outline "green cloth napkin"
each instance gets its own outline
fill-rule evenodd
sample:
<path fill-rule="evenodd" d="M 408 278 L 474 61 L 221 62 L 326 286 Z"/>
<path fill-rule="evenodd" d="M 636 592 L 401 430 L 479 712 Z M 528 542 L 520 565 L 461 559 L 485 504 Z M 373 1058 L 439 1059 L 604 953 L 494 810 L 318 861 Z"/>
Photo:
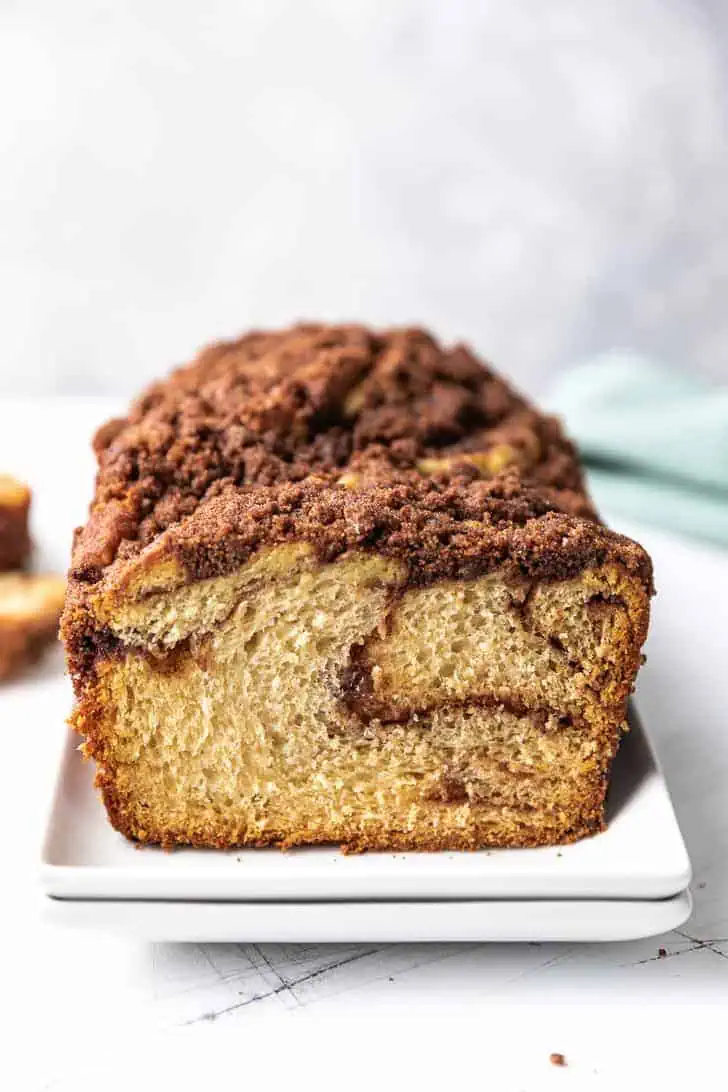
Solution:
<path fill-rule="evenodd" d="M 634 353 L 610 352 L 567 373 L 556 382 L 548 407 L 563 419 L 570 435 L 577 441 L 586 465 L 590 489 L 598 507 L 652 524 L 728 546 L 728 387 L 716 387 L 689 375 L 672 371 Z"/>

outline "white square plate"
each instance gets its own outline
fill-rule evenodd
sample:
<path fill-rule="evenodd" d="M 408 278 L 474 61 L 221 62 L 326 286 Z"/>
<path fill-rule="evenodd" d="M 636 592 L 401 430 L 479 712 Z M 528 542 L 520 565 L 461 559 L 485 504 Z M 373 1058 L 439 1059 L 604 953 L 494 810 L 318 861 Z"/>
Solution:
<path fill-rule="evenodd" d="M 609 799 L 607 832 L 569 846 L 522 850 L 497 850 L 466 853 L 371 853 L 347 856 L 330 847 L 293 850 L 262 849 L 223 851 L 188 849 L 166 852 L 154 847 L 137 848 L 111 829 L 93 787 L 93 767 L 78 756 L 76 737 L 68 736 L 43 851 L 42 882 L 46 894 L 67 899 L 231 901 L 253 903 L 264 901 L 449 900 L 566 899 L 643 900 L 667 899 L 684 891 L 690 880 L 690 864 L 661 772 L 644 729 L 633 713 L 632 726 L 615 762 Z"/>
<path fill-rule="evenodd" d="M 137 940 L 174 942 L 293 943 L 363 943 L 496 941 L 511 942 L 596 942 L 629 940 L 666 933 L 681 926 L 690 915 L 692 904 L 689 890 L 669 898 L 652 900 L 493 900 L 305 902 L 236 902 L 46 899 L 45 919 L 54 925 L 120 934 Z"/>

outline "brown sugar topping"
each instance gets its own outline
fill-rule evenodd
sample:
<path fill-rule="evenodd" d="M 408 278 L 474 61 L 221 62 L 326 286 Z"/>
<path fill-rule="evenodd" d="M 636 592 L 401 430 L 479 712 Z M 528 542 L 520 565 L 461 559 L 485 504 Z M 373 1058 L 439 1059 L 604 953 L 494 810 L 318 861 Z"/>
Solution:
<path fill-rule="evenodd" d="M 207 348 L 193 363 L 153 386 L 134 403 L 127 418 L 106 423 L 94 438 L 100 473 L 89 522 L 76 536 L 71 573 L 79 581 L 95 583 L 110 564 L 131 558 L 162 534 L 195 576 L 224 572 L 265 543 L 308 539 L 328 559 L 354 546 L 406 558 L 415 581 L 481 571 L 510 558 L 527 571 L 547 576 L 574 570 L 607 555 L 618 539 L 596 524 L 575 451 L 556 419 L 538 413 L 464 346 L 444 348 L 418 328 L 372 332 L 360 326 L 301 325 L 276 333 L 255 333 Z M 649 568 L 647 556 L 635 546 L 633 564 Z"/>
<path fill-rule="evenodd" d="M 509 562 L 520 574 L 536 579 L 557 579 L 571 577 L 589 565 L 600 564 L 618 552 L 622 563 L 647 577 L 642 548 L 592 522 L 568 517 L 511 471 L 486 481 L 444 483 L 418 479 L 390 486 L 374 485 L 355 493 L 317 480 L 244 490 L 227 489 L 201 506 L 193 517 L 168 531 L 168 545 L 194 577 L 203 578 L 229 572 L 262 546 L 297 540 L 310 542 L 323 560 L 330 561 L 351 549 L 373 550 L 387 557 L 407 559 L 410 583 L 425 584 L 439 578 L 471 578 Z"/>

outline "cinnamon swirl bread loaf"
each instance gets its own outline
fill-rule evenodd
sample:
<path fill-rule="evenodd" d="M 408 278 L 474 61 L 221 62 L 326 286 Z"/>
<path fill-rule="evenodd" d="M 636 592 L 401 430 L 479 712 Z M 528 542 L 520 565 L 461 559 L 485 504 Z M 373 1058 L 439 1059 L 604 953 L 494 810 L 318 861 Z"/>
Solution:
<path fill-rule="evenodd" d="M 464 347 L 445 348 L 420 329 L 372 332 L 357 326 L 302 325 L 279 333 L 256 333 L 207 349 L 194 362 L 145 392 L 123 420 L 111 421 L 97 433 L 98 479 L 88 522 L 76 535 L 62 630 L 78 703 L 72 720 L 97 768 L 97 782 L 114 827 L 141 842 L 222 847 L 338 843 L 348 849 L 451 849 L 560 843 L 601 830 L 611 762 L 618 746 L 647 628 L 652 566 L 643 548 L 601 526 L 586 493 L 576 453 L 555 420 L 536 411 Z"/>

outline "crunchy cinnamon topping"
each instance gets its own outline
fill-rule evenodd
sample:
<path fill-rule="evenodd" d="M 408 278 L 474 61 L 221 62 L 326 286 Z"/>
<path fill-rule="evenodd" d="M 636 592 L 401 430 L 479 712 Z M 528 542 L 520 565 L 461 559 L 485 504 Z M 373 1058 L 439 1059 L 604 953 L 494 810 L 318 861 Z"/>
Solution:
<path fill-rule="evenodd" d="M 132 407 L 127 418 L 106 423 L 94 438 L 99 470 L 96 495 L 88 524 L 77 536 L 71 571 L 76 578 L 93 583 L 115 559 L 132 557 L 168 528 L 189 527 L 188 541 L 198 521 L 189 519 L 206 507 L 205 525 L 218 514 L 212 500 L 220 497 L 227 512 L 235 494 L 250 511 L 281 504 L 292 520 L 298 519 L 305 495 L 341 479 L 353 494 L 368 493 L 360 508 L 377 526 L 398 521 L 405 504 L 421 504 L 461 522 L 458 488 L 466 485 L 472 519 L 483 516 L 478 504 L 490 505 L 487 492 L 467 486 L 504 467 L 513 466 L 543 494 L 509 502 L 512 510 L 540 515 L 551 507 L 594 518 L 575 452 L 555 419 L 539 414 L 461 345 L 446 350 L 423 330 L 405 329 L 375 333 L 358 326 L 301 325 L 278 333 L 251 333 L 236 341 L 214 345 L 166 381 L 153 385 Z M 304 483 L 304 493 L 285 492 L 285 483 Z M 318 518 L 320 503 L 307 506 L 310 519 Z M 512 499 L 517 491 L 510 477 L 508 486 Z"/>
<path fill-rule="evenodd" d="M 641 547 L 591 521 L 573 518 L 545 499 L 539 491 L 522 483 L 514 470 L 487 481 L 442 482 L 419 479 L 391 486 L 373 485 L 355 493 L 312 478 L 303 483 L 240 490 L 228 488 L 200 506 L 194 516 L 170 529 L 165 538 L 167 549 L 178 556 L 189 573 L 198 579 L 223 574 L 247 559 L 261 546 L 303 540 L 313 544 L 322 560 L 330 561 L 351 549 L 371 549 L 383 555 L 407 560 L 410 583 L 425 584 L 440 578 L 473 578 L 509 562 L 516 574 L 538 579 L 564 579 L 615 557 L 649 584 L 651 562 Z"/>

